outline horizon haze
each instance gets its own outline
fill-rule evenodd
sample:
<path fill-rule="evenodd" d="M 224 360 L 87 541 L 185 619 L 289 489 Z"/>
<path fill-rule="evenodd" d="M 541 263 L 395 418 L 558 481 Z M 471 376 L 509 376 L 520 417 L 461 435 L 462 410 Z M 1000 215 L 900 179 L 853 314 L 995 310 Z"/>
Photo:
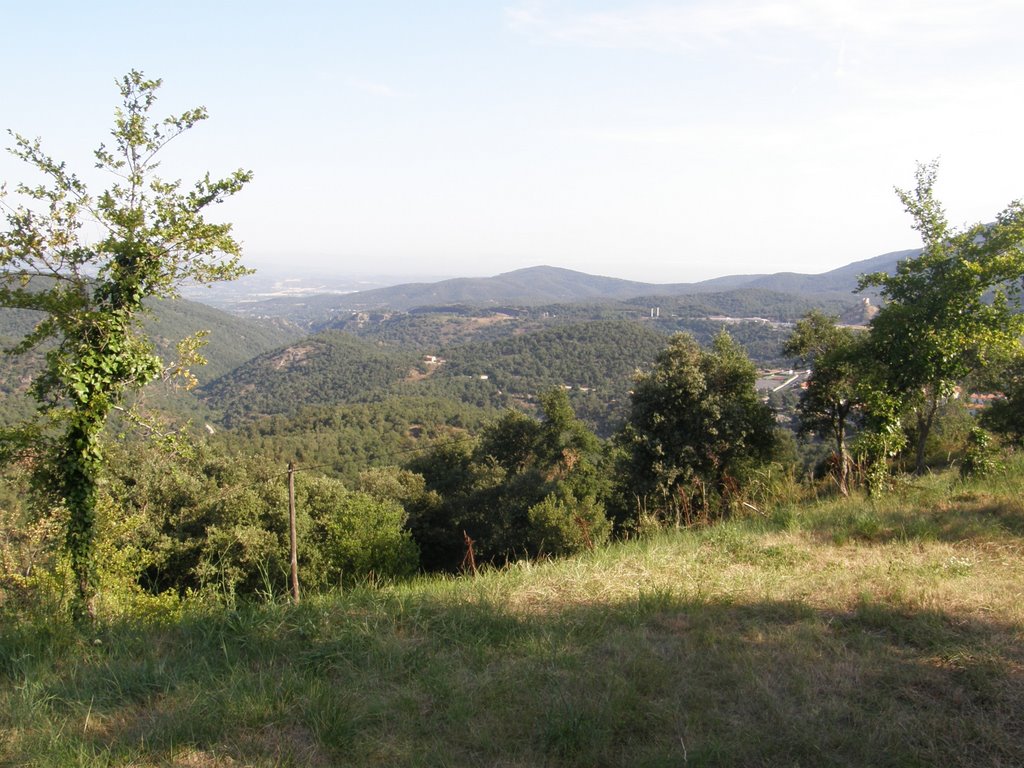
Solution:
<path fill-rule="evenodd" d="M 440 8 L 399 0 L 370 4 L 278 3 L 141 5 L 118 0 L 89 4 L 53 1 L 7 7 L 0 40 L 18 75 L 0 80 L 0 127 L 42 139 L 44 148 L 101 191 L 110 179 L 95 179 L 90 154 L 108 135 L 117 101 L 115 80 L 133 68 L 165 81 L 154 113 L 157 118 L 202 104 L 211 118 L 169 148 L 163 173 L 188 183 L 208 170 L 216 177 L 242 167 L 255 171 L 254 183 L 220 210 L 245 246 L 247 263 L 355 275 L 486 276 L 542 264 L 642 282 L 694 282 L 723 275 L 783 271 L 815 273 L 921 243 L 892 188 L 913 186 L 916 163 L 942 158 L 937 191 L 954 225 L 989 220 L 1021 194 L 1024 154 L 1011 152 L 1024 114 L 1024 50 L 1017 39 L 1024 22 L 1024 4 L 1003 0 L 873 0 L 839 4 L 826 0 L 606 0 L 516 0 L 452 3 Z M 33 181 L 15 158 L 0 152 L 0 182 Z"/>

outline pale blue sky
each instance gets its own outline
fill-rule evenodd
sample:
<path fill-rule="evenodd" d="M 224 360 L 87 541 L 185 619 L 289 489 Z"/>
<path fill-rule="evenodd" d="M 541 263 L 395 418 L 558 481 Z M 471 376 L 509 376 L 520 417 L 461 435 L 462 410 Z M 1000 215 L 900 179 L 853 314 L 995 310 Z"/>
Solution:
<path fill-rule="evenodd" d="M 91 150 L 105 138 L 116 101 L 115 78 L 133 67 L 164 79 L 160 115 L 204 103 L 212 118 L 172 148 L 166 173 L 188 179 L 206 169 L 221 174 L 243 165 L 256 173 L 254 184 L 223 209 L 256 266 L 277 263 L 352 274 L 482 276 L 541 263 L 637 280 L 676 282 L 744 272 L 817 272 L 919 243 L 891 188 L 912 185 L 915 163 L 941 156 L 939 191 L 954 224 L 987 219 L 1024 192 L 1024 45 L 1024 1 L 1008 0 L 702 0 L 679 2 L 536 0 L 419 2 L 57 2 L 1 3 L 0 45 L 9 64 L 0 83 L 0 127 L 43 138 L 51 153 L 87 170 Z M 24 177 L 10 158 L 2 157 L 0 180 Z"/>

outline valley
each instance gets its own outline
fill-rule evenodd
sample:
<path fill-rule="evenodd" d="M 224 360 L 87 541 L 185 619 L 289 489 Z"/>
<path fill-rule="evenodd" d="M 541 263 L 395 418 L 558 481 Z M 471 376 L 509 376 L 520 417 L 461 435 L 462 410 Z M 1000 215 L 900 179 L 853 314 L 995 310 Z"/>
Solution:
<path fill-rule="evenodd" d="M 579 416 L 601 436 L 610 436 L 624 421 L 633 371 L 649 365 L 669 334 L 684 331 L 706 344 L 725 328 L 762 368 L 787 366 L 781 347 L 793 322 L 815 307 L 862 323 L 861 298 L 853 294 L 859 269 L 893 268 L 900 251 L 819 275 L 758 275 L 726 277 L 695 284 L 660 285 L 603 278 L 563 269 L 539 267 L 492 277 L 382 286 L 326 276 L 291 278 L 277 273 L 183 291 L 186 298 L 157 304 L 146 324 L 165 360 L 173 355 L 172 341 L 199 330 L 208 331 L 202 353 L 208 363 L 195 369 L 200 387 L 189 392 L 151 386 L 149 402 L 216 430 L 218 439 L 239 445 L 228 433 L 260 420 L 294 418 L 301 412 L 342 408 L 384 408 L 403 436 L 388 451 L 412 449 L 419 441 L 459 423 L 478 425 L 510 406 L 535 414 L 538 394 L 555 387 L 564 388 Z M 0 371 L 0 424 L 26 415 L 32 410 L 25 391 L 37 361 L 31 357 L 9 357 Z M 30 313 L 0 308 L 0 341 L 19 339 L 34 323 Z M 433 424 L 429 415 L 402 416 L 407 403 L 451 401 L 443 420 Z M 270 450 L 278 461 L 285 455 L 281 446 Z M 446 360 L 442 366 L 423 362 L 432 357 Z"/>

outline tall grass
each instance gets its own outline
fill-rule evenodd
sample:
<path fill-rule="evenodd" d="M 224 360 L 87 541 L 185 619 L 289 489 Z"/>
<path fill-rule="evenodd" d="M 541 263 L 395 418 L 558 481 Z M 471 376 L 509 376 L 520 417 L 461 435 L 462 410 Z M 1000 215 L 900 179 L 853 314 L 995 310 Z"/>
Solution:
<path fill-rule="evenodd" d="M 829 500 L 783 507 L 704 529 L 666 532 L 563 561 L 519 564 L 466 579 L 436 578 L 309 599 L 299 606 L 280 604 L 226 608 L 196 604 L 140 621 L 113 621 L 86 637 L 57 622 L 5 624 L 0 640 L 0 764 L 56 766 L 615 766 L 1024 765 L 1024 557 L 1024 482 L 1018 465 L 981 483 L 937 475 L 907 482 L 886 499 Z"/>

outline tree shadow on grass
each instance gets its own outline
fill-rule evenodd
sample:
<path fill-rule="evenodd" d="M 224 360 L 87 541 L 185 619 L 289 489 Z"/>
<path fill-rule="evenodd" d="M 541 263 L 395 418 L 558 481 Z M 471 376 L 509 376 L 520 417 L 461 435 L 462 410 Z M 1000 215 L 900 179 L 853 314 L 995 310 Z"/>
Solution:
<path fill-rule="evenodd" d="M 67 754 L 95 756 L 77 764 L 212 765 L 577 766 L 1024 765 L 1024 656 L 1018 627 L 899 605 L 863 602 L 843 614 L 792 601 L 680 600 L 670 589 L 656 589 L 623 602 L 523 610 L 489 599 L 458 600 L 368 593 L 358 598 L 208 616 L 161 630 L 113 630 L 103 644 L 61 669 L 38 670 L 42 721 L 15 722 L 27 704 L 9 717 L 21 737 L 0 750 L 0 758 L 55 765 Z"/>

